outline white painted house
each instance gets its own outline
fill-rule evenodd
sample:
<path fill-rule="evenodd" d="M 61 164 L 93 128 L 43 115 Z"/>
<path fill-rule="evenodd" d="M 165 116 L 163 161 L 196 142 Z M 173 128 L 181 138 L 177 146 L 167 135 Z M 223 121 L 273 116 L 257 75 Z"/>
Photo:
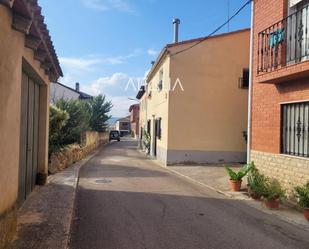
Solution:
<path fill-rule="evenodd" d="M 92 96 L 80 91 L 80 87 L 79 83 L 76 83 L 76 85 L 75 89 L 72 88 L 58 82 L 54 82 L 56 83 L 51 83 L 50 90 L 50 103 L 56 103 L 59 99 L 74 100 L 80 99 L 87 100 L 91 99 L 94 97 Z"/>

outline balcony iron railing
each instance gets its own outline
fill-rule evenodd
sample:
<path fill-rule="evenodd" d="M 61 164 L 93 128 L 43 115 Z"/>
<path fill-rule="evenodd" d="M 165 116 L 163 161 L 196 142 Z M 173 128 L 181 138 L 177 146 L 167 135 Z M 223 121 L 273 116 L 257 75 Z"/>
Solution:
<path fill-rule="evenodd" d="M 269 72 L 299 62 L 304 61 L 309 59 L 309 5 L 307 5 L 296 12 L 290 15 L 266 29 L 258 34 L 258 73 Z"/>

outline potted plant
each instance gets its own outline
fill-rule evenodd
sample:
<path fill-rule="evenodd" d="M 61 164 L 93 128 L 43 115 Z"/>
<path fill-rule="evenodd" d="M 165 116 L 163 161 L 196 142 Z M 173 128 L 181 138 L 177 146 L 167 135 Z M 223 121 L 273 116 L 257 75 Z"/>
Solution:
<path fill-rule="evenodd" d="M 254 166 L 254 163 L 252 163 L 252 167 L 250 172 L 249 172 L 247 180 L 248 180 L 248 193 L 251 198 L 255 200 L 260 200 L 265 190 L 266 179 L 267 179 L 264 175 L 260 173 L 258 169 Z"/>
<path fill-rule="evenodd" d="M 147 155 L 148 154 L 150 153 L 150 149 L 151 139 L 150 134 L 146 131 L 144 129 L 144 132 L 143 137 L 144 137 L 143 142 Z"/>
<path fill-rule="evenodd" d="M 309 220 L 309 181 L 303 186 L 299 186 L 295 188 L 296 195 L 299 206 L 304 209 L 304 215 L 308 222 Z"/>
<path fill-rule="evenodd" d="M 225 167 L 228 174 L 230 178 L 230 186 L 233 191 L 240 191 L 242 182 L 242 178 L 251 170 L 252 164 L 246 164 L 237 172 L 233 171 L 230 167 Z"/>
<path fill-rule="evenodd" d="M 280 202 L 280 198 L 281 199 L 285 197 L 285 191 L 280 184 L 277 179 L 266 179 L 265 186 L 263 191 L 264 203 L 265 207 L 269 209 L 279 209 Z"/>

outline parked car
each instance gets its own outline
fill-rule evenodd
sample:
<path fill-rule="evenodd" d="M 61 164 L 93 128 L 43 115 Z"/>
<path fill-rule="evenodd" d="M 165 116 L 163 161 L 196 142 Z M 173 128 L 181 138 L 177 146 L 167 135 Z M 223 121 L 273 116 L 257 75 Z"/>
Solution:
<path fill-rule="evenodd" d="M 120 135 L 119 131 L 115 130 L 111 130 L 113 131 L 110 131 L 109 136 L 109 141 L 115 140 L 120 141 Z"/>
<path fill-rule="evenodd" d="M 122 137 L 126 136 L 130 134 L 129 130 L 120 130 L 120 137 Z"/>

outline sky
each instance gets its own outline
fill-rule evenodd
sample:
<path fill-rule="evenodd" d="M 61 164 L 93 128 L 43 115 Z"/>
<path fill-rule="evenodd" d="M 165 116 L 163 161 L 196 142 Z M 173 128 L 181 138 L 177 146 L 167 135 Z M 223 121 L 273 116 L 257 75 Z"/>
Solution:
<path fill-rule="evenodd" d="M 173 29 L 172 20 L 176 17 L 181 19 L 179 41 L 206 36 L 227 20 L 228 16 L 236 12 L 248 0 L 117 0 L 39 0 L 40 5 L 61 65 L 64 75 L 58 81 L 71 87 L 75 87 L 75 82 L 79 82 L 82 91 L 92 95 L 104 94 L 114 104 L 111 114 L 115 117 L 122 117 L 128 114 L 128 107 L 136 102 L 128 98 L 135 98 L 138 88 L 142 83 L 151 65 L 151 61 L 155 60 L 162 48 L 173 41 Z M 230 25 L 223 28 L 219 33 L 246 28 L 250 26 L 250 6 L 247 6 L 236 18 L 231 21 Z"/>

